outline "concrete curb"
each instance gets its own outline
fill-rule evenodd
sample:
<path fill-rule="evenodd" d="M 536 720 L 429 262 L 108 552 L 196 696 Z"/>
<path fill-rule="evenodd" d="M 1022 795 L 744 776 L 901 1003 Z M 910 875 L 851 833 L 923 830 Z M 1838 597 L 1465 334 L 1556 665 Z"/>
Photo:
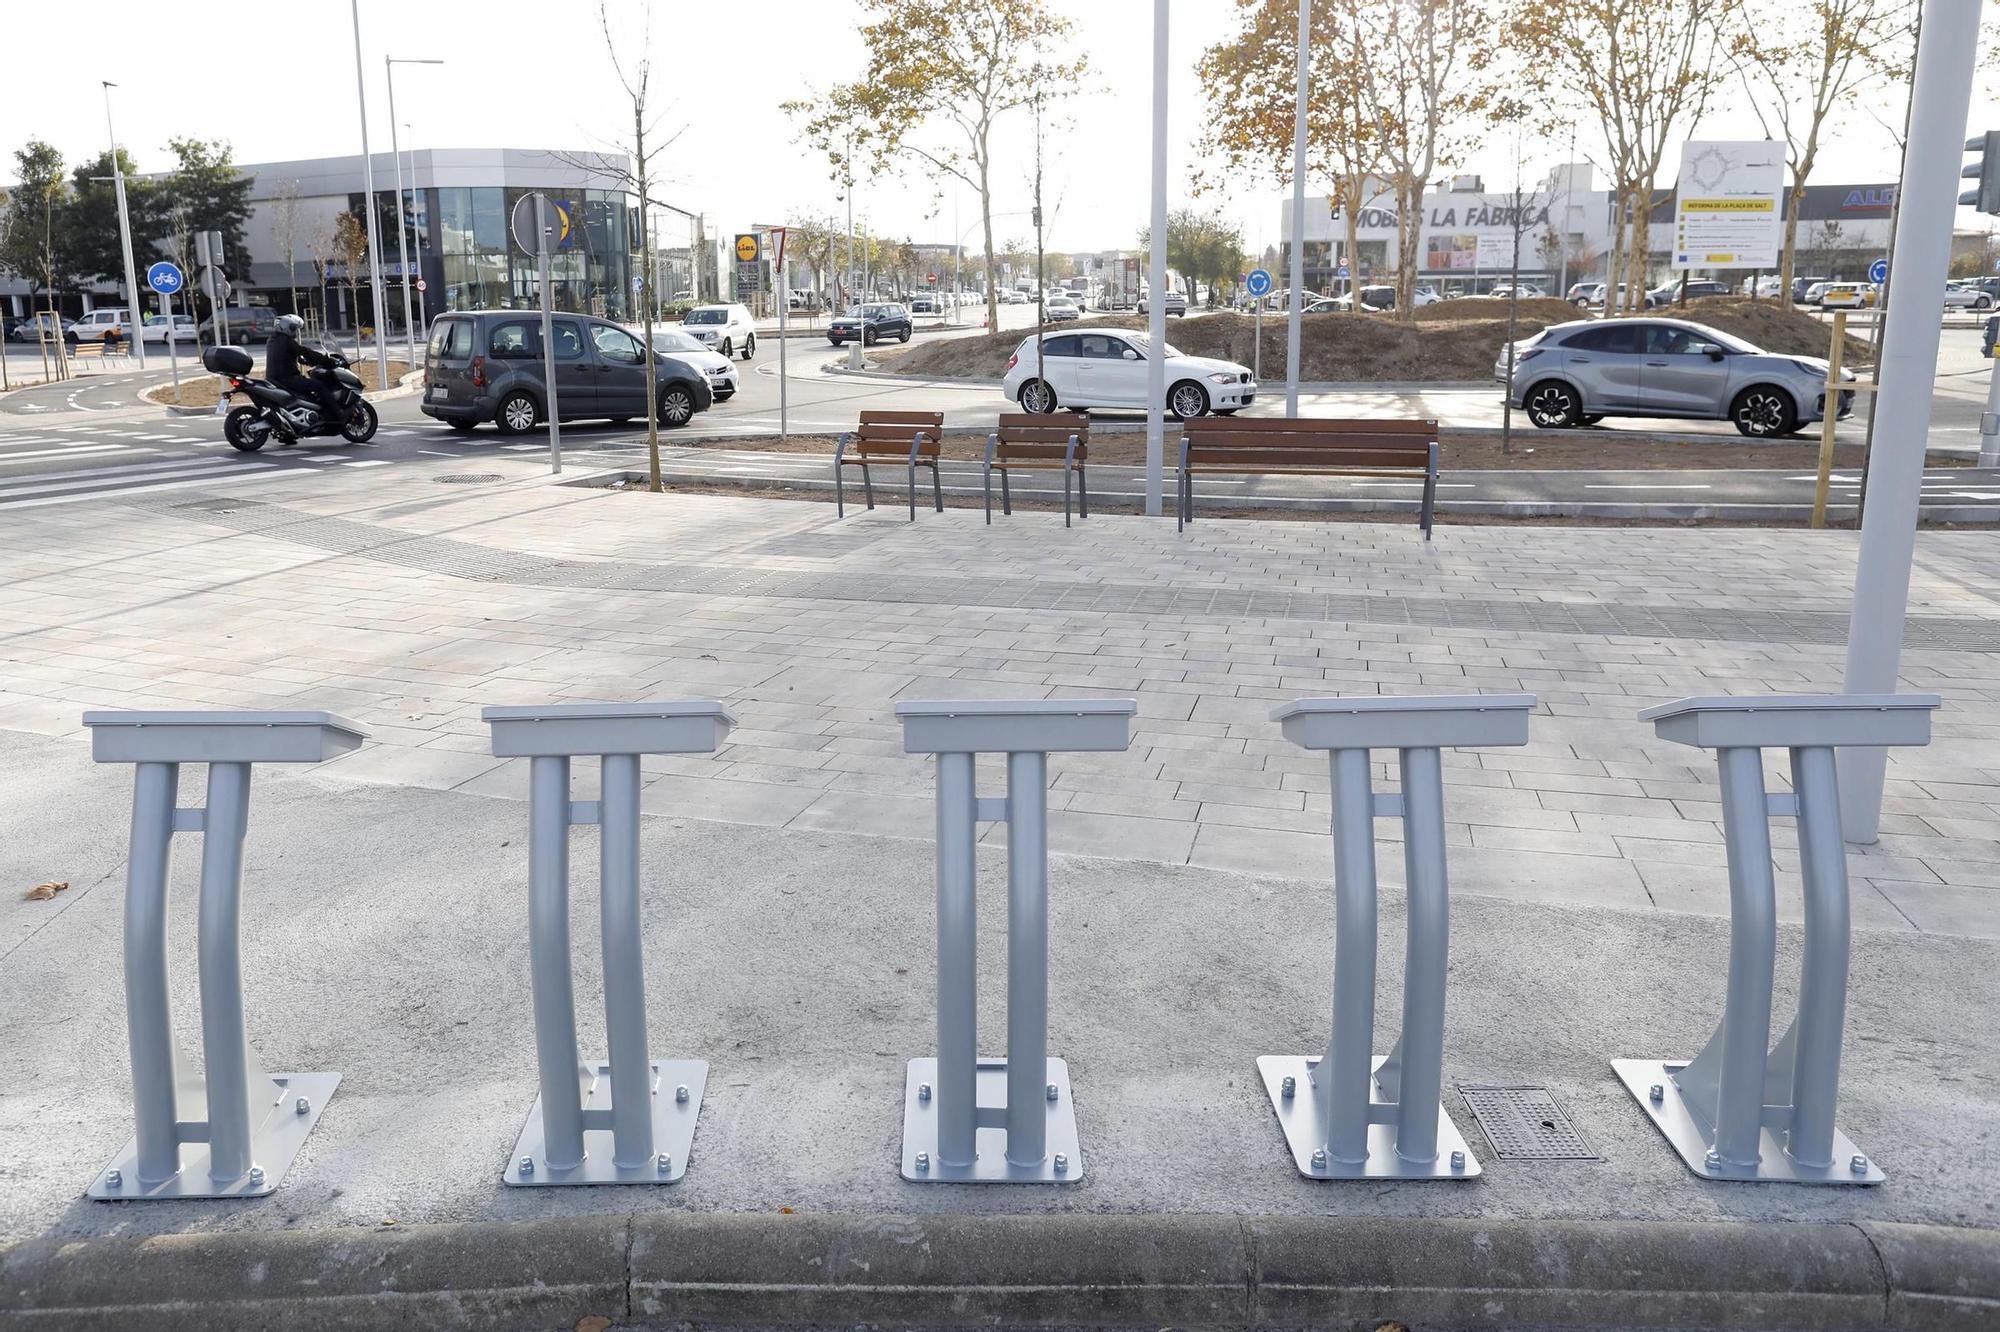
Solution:
<path fill-rule="evenodd" d="M 1190 1215 L 811 1215 L 650 1212 L 529 1222 L 31 1241 L 0 1251 L 0 1328 L 200 1329 L 569 1328 L 591 1313 L 641 1324 L 803 1325 L 1294 1326 L 1374 1328 L 1386 1321 L 1448 1328 L 1701 1328 L 1815 1332 L 1972 1332 L 2000 1321 L 2000 1233 L 1903 1224 L 1491 1221 L 1365 1217 L 1260 1218 Z"/>
<path fill-rule="evenodd" d="M 419 382 L 426 372 L 416 368 L 399 377 L 396 388 L 385 390 L 365 391 L 362 396 L 371 403 L 411 396 L 419 391 Z M 169 383 L 149 386 L 138 394 L 140 400 L 159 407 L 172 416 L 214 416 L 214 407 L 183 407 L 160 402 L 152 396 L 156 391 L 173 386 Z"/>

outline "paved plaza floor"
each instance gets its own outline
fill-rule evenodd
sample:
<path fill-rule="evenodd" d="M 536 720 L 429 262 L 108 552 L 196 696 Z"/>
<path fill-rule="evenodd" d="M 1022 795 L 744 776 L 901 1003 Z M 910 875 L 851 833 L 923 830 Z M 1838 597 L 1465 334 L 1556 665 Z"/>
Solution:
<path fill-rule="evenodd" d="M 1411 525 L 1208 522 L 1180 537 L 1170 522 L 1025 514 L 986 527 L 975 512 L 835 516 L 823 503 L 625 493 L 547 481 L 533 464 L 502 458 L 484 483 L 420 468 L 24 511 L 10 521 L 0 614 L 0 975 L 13 1011 L 0 1033 L 0 1245 L 46 1276 L 64 1239 L 685 1213 L 975 1219 L 997 1214 L 1594 1222 L 1903 1224 L 1990 1231 L 2000 1179 L 1981 1152 L 2000 1120 L 2000 993 L 2000 546 L 1986 533 L 1921 533 L 1903 685 L 1944 696 L 1930 748 L 1893 754 L 1880 843 L 1852 849 L 1855 943 L 1840 1124 L 1891 1177 L 1875 1190 L 1710 1185 L 1694 1179 L 1610 1074 L 1612 1057 L 1693 1055 L 1721 1010 L 1728 896 L 1716 777 L 1705 753 L 1657 741 L 1636 713 L 1678 696 L 1838 689 L 1855 538 L 1807 532 L 1444 526 L 1427 545 Z M 277 1194 L 260 1204 L 90 1204 L 80 1192 L 132 1132 L 119 941 L 131 773 L 89 761 L 85 708 L 327 708 L 371 732 L 358 752 L 313 767 L 257 771 L 242 926 L 249 1033 L 270 1069 L 340 1070 L 346 1077 Z M 1328 767 L 1280 738 L 1270 709 L 1304 695 L 1525 691 L 1539 698 L 1527 747 L 1445 754 L 1453 932 L 1444 1103 L 1488 1168 L 1477 1183 L 1325 1185 L 1297 1176 L 1256 1076 L 1254 1057 L 1324 1046 L 1332 956 Z M 669 1190 L 504 1190 L 497 1178 L 536 1086 L 527 974 L 525 768 L 493 757 L 479 709 L 492 703 L 721 698 L 739 725 L 717 755 L 645 759 L 642 891 L 653 1053 L 711 1065 L 688 1178 Z M 1137 699 L 1130 752 L 1051 756 L 1051 1053 L 1069 1058 L 1088 1176 L 1073 1188 L 981 1190 L 906 1184 L 897 1177 L 903 1061 L 932 1051 L 935 965 L 931 769 L 900 749 L 898 700 L 1054 696 Z M 1457 1091 L 1468 1083 L 1549 1087 L 1599 1160 L 1495 1161 Z M 585 1053 L 601 1047 L 594 829 L 574 834 L 578 1005 Z M 1002 847 L 982 848 L 980 1027 L 998 1054 L 1005 975 Z M 195 1033 L 193 855 L 177 863 L 170 947 L 177 1026 Z M 1778 819 L 1780 1023 L 1789 1018 L 1799 964 L 1797 842 Z M 1385 847 L 1379 1034 L 1395 1030 L 1402 968 L 1400 857 Z M 43 878 L 72 884 L 52 902 L 21 900 Z M 577 799 L 594 797 L 594 764 L 580 762 Z"/>

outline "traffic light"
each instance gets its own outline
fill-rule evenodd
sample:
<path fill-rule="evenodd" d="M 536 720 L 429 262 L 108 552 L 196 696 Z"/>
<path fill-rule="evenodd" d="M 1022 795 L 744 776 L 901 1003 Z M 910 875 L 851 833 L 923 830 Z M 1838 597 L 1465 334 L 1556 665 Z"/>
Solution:
<path fill-rule="evenodd" d="M 1978 187 L 1959 194 L 1958 204 L 1972 206 L 1982 213 L 2000 215 L 2000 131 L 1989 131 L 1982 135 L 1967 139 L 1965 152 L 1980 154 L 1980 160 L 1962 169 L 1962 178 L 1978 180 Z"/>

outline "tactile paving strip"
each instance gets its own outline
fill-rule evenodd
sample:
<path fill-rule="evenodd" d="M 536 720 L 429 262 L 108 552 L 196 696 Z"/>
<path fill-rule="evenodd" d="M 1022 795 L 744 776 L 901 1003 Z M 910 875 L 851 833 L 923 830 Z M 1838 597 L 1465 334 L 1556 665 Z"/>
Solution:
<path fill-rule="evenodd" d="M 1459 1089 L 1499 1159 L 1538 1160 L 1599 1160 L 1598 1155 L 1591 1150 L 1546 1088 L 1536 1087 L 1465 1086 Z"/>

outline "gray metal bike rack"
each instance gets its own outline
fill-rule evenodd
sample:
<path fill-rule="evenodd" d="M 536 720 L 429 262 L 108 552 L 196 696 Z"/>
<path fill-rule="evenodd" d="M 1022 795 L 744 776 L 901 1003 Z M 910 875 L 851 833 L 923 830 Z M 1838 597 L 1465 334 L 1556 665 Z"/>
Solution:
<path fill-rule="evenodd" d="M 1336 920 L 1332 1030 L 1325 1056 L 1265 1055 L 1256 1062 L 1300 1173 L 1322 1179 L 1447 1179 L 1477 1177 L 1481 1167 L 1440 1103 L 1448 937 L 1448 909 L 1441 748 L 1526 744 L 1534 695 L 1473 696 L 1312 698 L 1295 701 L 1273 710 L 1285 738 L 1307 749 L 1330 751 Z M 1389 1056 L 1373 1055 L 1377 944 L 1377 884 L 1373 820 L 1398 816 L 1403 823 L 1407 897 L 1407 939 L 1401 1034 Z M 1380 748 L 1398 750 L 1401 792 L 1377 794 L 1371 786 L 1370 750 Z"/>
<path fill-rule="evenodd" d="M 530 758 L 529 934 L 540 1091 L 502 1177 L 517 1186 L 671 1183 L 683 1178 L 705 1088 L 707 1063 L 699 1060 L 653 1060 L 648 1045 L 639 886 L 640 755 L 713 752 L 735 722 L 719 702 L 489 706 L 481 715 L 491 726 L 494 755 Z M 600 827 L 600 887 L 607 1061 L 584 1063 L 578 1053 L 569 925 L 569 828 L 590 823 Z M 571 801 L 571 759 L 588 755 L 600 756 L 600 800 Z"/>
<path fill-rule="evenodd" d="M 1848 882 L 1841 830 L 1834 753 L 1841 746 L 1920 746 L 1928 743 L 1936 695 L 1728 697 L 1685 699 L 1643 711 L 1662 739 L 1717 751 L 1731 899 L 1731 933 L 1724 1012 L 1716 1033 L 1693 1061 L 1613 1060 L 1619 1078 L 1694 1173 L 1707 1179 L 1874 1185 L 1886 1176 L 1834 1124 L 1845 1010 L 1850 939 Z M 1769 823 L 1772 816 L 1797 819 L 1805 932 L 1798 1011 L 1774 1051 L 1770 1045 L 1776 941 L 1775 892 Z M 1767 794 L 1761 749 L 1789 749 L 1792 793 Z"/>
<path fill-rule="evenodd" d="M 905 752 L 936 754 L 938 994 L 938 1055 L 908 1062 L 901 1174 L 915 1182 L 1064 1183 L 1081 1179 L 1083 1170 L 1066 1062 L 1047 1055 L 1048 975 L 1046 788 L 1048 752 L 1125 751 L 1136 704 L 1130 700 L 900 702 Z M 1008 828 L 1008 979 L 1006 1059 L 981 1058 L 977 1054 L 976 987 L 976 824 L 1004 820 Z M 975 784 L 976 754 L 1005 753 L 1008 791 L 1004 798 L 978 797 Z"/>
<path fill-rule="evenodd" d="M 241 979 L 240 904 L 251 768 L 255 762 L 319 762 L 356 749 L 366 735 L 351 722 L 324 712 L 187 711 L 84 713 L 95 760 L 137 765 L 125 899 L 123 954 L 136 1135 L 90 1185 L 87 1195 L 100 1201 L 258 1197 L 275 1190 L 341 1079 L 339 1073 L 266 1073 L 247 1042 Z M 196 951 L 204 1061 L 203 1073 L 195 1074 L 173 1036 L 167 974 L 167 897 L 172 837 L 179 832 L 203 833 Z M 182 763 L 208 763 L 205 807 L 177 808 L 179 769 Z"/>

